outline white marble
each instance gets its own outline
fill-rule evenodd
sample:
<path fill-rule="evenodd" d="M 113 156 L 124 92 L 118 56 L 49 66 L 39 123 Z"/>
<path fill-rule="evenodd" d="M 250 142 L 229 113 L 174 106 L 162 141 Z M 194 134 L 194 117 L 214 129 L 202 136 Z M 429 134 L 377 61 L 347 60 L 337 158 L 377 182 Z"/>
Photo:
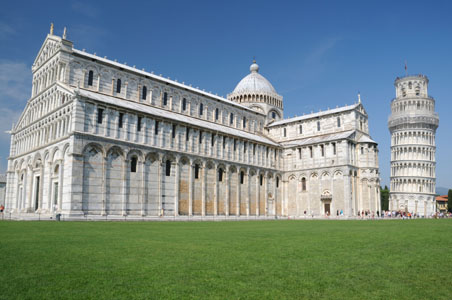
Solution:
<path fill-rule="evenodd" d="M 390 210 L 399 210 L 414 213 L 423 216 L 430 216 L 436 212 L 435 192 L 436 180 L 435 170 L 436 166 L 435 154 L 436 150 L 435 141 L 435 134 L 440 120 L 435 110 L 435 100 L 428 95 L 428 78 L 423 75 L 416 75 L 396 79 L 394 84 L 396 89 L 396 98 L 391 101 L 391 114 L 389 118 L 388 125 L 391 135 L 391 169 Z"/>
<path fill-rule="evenodd" d="M 256 62 L 250 68 L 250 72 L 226 99 L 187 85 L 75 49 L 72 42 L 49 33 L 32 67 L 33 77 L 32 95 L 11 135 L 11 149 L 8 163 L 6 205 L 7 211 L 22 218 L 61 213 L 67 218 L 131 218 L 174 217 L 182 219 L 192 216 L 257 217 L 301 217 L 305 215 L 323 216 L 328 212 L 342 211 L 345 216 L 355 216 L 361 211 L 377 212 L 380 206 L 377 144 L 370 138 L 366 111 L 361 102 L 292 119 L 283 119 L 283 98 L 260 73 Z"/>

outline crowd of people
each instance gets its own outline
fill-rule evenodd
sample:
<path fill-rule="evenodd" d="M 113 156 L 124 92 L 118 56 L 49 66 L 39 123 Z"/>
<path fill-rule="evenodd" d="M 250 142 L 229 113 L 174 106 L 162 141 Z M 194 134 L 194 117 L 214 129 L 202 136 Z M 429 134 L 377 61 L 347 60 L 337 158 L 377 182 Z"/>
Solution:
<path fill-rule="evenodd" d="M 381 211 L 381 213 L 377 210 L 376 212 L 368 210 L 357 211 L 356 219 L 385 219 L 383 218 L 389 219 L 410 219 L 425 218 L 425 216 L 422 216 L 418 213 L 409 212 L 400 210 L 398 211 L 393 211 L 385 210 Z M 452 213 L 448 212 L 445 213 L 441 212 L 437 212 L 427 217 L 428 218 L 452 218 Z M 343 217 L 343 210 L 336 210 L 336 218 L 340 218 Z M 328 211 L 325 216 L 327 218 L 331 218 L 332 216 Z M 304 213 L 306 218 L 306 210 Z M 312 212 L 312 218 L 314 215 Z"/>

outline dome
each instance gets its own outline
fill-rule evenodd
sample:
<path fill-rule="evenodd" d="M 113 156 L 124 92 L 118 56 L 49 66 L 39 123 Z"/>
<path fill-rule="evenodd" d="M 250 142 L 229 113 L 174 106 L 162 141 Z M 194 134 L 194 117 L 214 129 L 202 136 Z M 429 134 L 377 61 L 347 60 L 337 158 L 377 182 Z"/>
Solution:
<path fill-rule="evenodd" d="M 250 67 L 250 73 L 239 82 L 233 92 L 233 94 L 259 93 L 277 94 L 274 88 L 270 82 L 264 77 L 258 73 L 259 67 L 254 60 L 253 63 Z"/>

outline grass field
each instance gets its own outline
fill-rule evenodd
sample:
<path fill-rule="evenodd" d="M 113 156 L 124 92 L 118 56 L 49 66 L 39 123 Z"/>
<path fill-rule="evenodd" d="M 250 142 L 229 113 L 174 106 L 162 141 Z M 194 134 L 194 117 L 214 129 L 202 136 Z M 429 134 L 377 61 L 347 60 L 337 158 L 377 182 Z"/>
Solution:
<path fill-rule="evenodd" d="M 372 299 L 452 299 L 452 220 L 396 220 L 392 221 L 259 221 L 235 222 L 0 222 L 0 299 L 26 298 L 53 299 L 77 298 L 82 299 L 145 299 L 154 298 L 279 299 L 287 298 Z"/>

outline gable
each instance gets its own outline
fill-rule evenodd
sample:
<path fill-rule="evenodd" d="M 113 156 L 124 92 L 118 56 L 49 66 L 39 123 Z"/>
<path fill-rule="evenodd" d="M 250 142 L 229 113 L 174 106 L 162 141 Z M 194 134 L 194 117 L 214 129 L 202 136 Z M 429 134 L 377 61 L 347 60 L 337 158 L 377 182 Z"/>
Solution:
<path fill-rule="evenodd" d="M 35 60 L 32 67 L 33 72 L 41 66 L 56 53 L 60 50 L 61 46 L 61 38 L 57 36 L 48 34 L 46 38 L 46 39 L 41 47 Z"/>
<path fill-rule="evenodd" d="M 73 90 L 65 85 L 58 83 L 56 85 L 37 97 L 28 102 L 17 123 L 14 127 L 14 133 L 19 131 L 33 122 L 37 119 L 43 116 L 47 115 L 48 112 L 42 110 L 46 106 L 43 104 L 56 94 L 57 92 L 58 96 L 56 97 L 68 97 L 68 101 L 74 94 Z"/>

